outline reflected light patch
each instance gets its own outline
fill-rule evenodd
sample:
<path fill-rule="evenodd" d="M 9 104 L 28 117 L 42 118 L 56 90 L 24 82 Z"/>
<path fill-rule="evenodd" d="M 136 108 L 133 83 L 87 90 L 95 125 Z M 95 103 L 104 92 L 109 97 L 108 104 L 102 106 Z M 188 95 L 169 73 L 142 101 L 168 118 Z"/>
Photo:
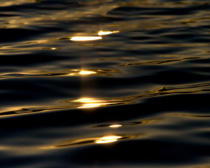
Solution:
<path fill-rule="evenodd" d="M 36 40 L 35 43 L 40 44 L 48 43 L 49 41 L 50 40 L 43 39 L 41 40 Z"/>
<path fill-rule="evenodd" d="M 123 126 L 120 124 L 113 124 L 108 126 L 111 128 L 119 128 Z"/>
<path fill-rule="evenodd" d="M 110 104 L 111 103 L 108 103 L 104 100 L 97 99 L 93 98 L 83 97 L 85 98 L 81 98 L 73 101 L 76 102 L 81 103 L 81 106 L 77 107 L 80 108 L 95 108 L 103 106 Z"/>
<path fill-rule="evenodd" d="M 123 137 L 119 136 L 116 136 L 112 135 L 110 136 L 106 136 L 99 138 L 94 142 L 97 144 L 103 144 L 116 142 L 121 138 Z"/>
<path fill-rule="evenodd" d="M 94 71 L 86 70 L 82 70 L 78 73 L 83 76 L 96 74 L 96 72 Z"/>
<path fill-rule="evenodd" d="M 75 70 L 75 72 L 69 73 L 68 72 L 67 76 L 85 76 L 97 74 L 97 72 L 92 70 Z"/>
<path fill-rule="evenodd" d="M 3 7 L 5 7 L 15 5 L 19 5 L 27 3 L 34 3 L 37 1 L 35 0 L 3 0 L 3 2 L 1 2 L 0 6 Z"/>
<path fill-rule="evenodd" d="M 98 35 L 101 36 L 108 35 L 116 33 L 119 33 L 119 31 L 104 31 L 102 30 L 98 32 Z"/>
<path fill-rule="evenodd" d="M 86 103 L 88 104 L 84 104 L 77 108 L 84 108 L 82 109 L 89 108 L 95 108 L 100 107 L 105 105 L 107 104 L 101 103 Z"/>
<path fill-rule="evenodd" d="M 72 41 L 91 41 L 102 40 L 102 37 L 100 36 L 75 36 L 69 39 Z"/>
<path fill-rule="evenodd" d="M 56 146 L 43 146 L 39 148 L 42 150 L 47 150 L 56 149 Z"/>

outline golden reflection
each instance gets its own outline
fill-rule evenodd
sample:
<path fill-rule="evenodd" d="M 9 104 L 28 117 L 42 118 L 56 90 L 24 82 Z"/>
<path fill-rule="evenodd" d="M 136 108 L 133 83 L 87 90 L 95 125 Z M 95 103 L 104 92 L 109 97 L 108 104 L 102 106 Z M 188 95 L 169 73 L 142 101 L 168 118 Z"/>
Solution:
<path fill-rule="evenodd" d="M 111 136 L 106 136 L 99 138 L 94 142 L 97 144 L 103 144 L 116 142 L 123 137 L 121 136 L 109 135 Z"/>
<path fill-rule="evenodd" d="M 81 105 L 77 108 L 85 108 L 83 109 L 88 108 L 95 108 L 103 106 L 110 104 L 111 103 L 109 103 L 104 100 L 94 98 L 85 97 L 72 101 L 74 102 L 81 103 Z"/>
<path fill-rule="evenodd" d="M 108 126 L 111 128 L 119 128 L 123 126 L 120 124 L 113 124 Z"/>
<path fill-rule="evenodd" d="M 33 113 L 37 113 L 46 112 L 50 110 L 51 111 L 57 107 L 53 106 L 55 107 L 50 106 L 52 107 L 48 107 L 41 105 L 37 106 L 27 105 L 29 106 L 24 105 L 26 106 L 22 106 L 6 107 L 1 107 L 0 110 L 0 118 L 6 116 L 21 115 Z"/>
<path fill-rule="evenodd" d="M 69 77 L 78 76 L 82 77 L 97 76 L 109 76 L 117 72 L 113 70 L 103 69 L 79 69 L 61 70 L 63 69 L 55 70 L 57 69 L 43 70 L 42 68 L 40 69 L 24 69 L 21 71 L 13 72 L 9 72 L 1 73 L 1 74 L 0 78 L 17 78 L 32 77 L 41 77 L 39 76 L 46 77 Z M 47 49 L 55 51 L 59 48 L 54 49 L 49 48 Z M 0 54 L 1 56 L 1 52 Z"/>
<path fill-rule="evenodd" d="M 74 146 L 78 146 L 95 144 L 104 144 L 113 143 L 119 141 L 121 139 L 126 139 L 130 137 L 126 137 L 118 135 L 105 135 L 107 136 L 97 137 L 84 138 L 78 139 L 73 139 L 69 140 L 66 142 L 61 143 L 56 145 L 43 146 L 42 149 L 50 150 L 51 149 L 62 148 Z"/>
<path fill-rule="evenodd" d="M 50 21 L 54 22 L 55 21 L 64 21 L 81 20 L 86 17 L 89 16 L 104 15 L 111 10 L 117 7 L 119 5 L 115 4 L 105 3 L 103 0 L 103 5 L 97 7 L 93 6 L 87 7 L 88 8 L 83 8 L 83 10 L 77 9 L 79 10 L 57 10 L 47 11 L 49 12 L 48 16 L 38 12 L 36 14 L 29 16 L 31 17 L 23 16 L 17 16 L 11 17 L 6 20 L 5 24 L 1 25 L 2 26 L 8 28 L 16 28 L 25 27 L 25 25 L 29 25 L 31 27 L 39 25 L 45 25 Z M 0 0 L 0 6 L 7 6 L 18 5 L 26 3 L 37 3 L 41 0 Z M 77 0 L 78 3 L 85 3 L 80 0 Z M 16 23 L 11 23 L 9 22 L 13 21 Z M 98 23 L 97 25 L 96 29 L 97 27 L 98 29 Z"/>
<path fill-rule="evenodd" d="M 95 74 L 97 73 L 94 71 L 86 70 L 82 70 L 78 73 L 83 76 Z"/>
<path fill-rule="evenodd" d="M 28 41 L 33 44 L 34 43 L 41 44 L 45 44 L 49 42 L 49 40 L 47 39 L 39 39 L 41 40 Z"/>
<path fill-rule="evenodd" d="M 116 33 L 119 33 L 119 31 L 104 31 L 102 30 L 98 32 L 98 35 L 101 36 L 108 35 Z"/>
<path fill-rule="evenodd" d="M 75 37 L 71 37 L 70 40 L 73 41 L 82 41 L 80 42 L 85 41 L 91 41 L 102 40 L 102 37 L 100 36 L 73 36 Z"/>
<path fill-rule="evenodd" d="M 52 47 L 51 50 L 56 50 L 58 48 Z"/>
<path fill-rule="evenodd" d="M 51 150 L 56 149 L 57 146 L 51 145 L 47 146 L 42 146 L 38 149 L 45 150 Z"/>
<path fill-rule="evenodd" d="M 67 76 L 87 76 L 97 74 L 97 72 L 92 70 L 87 70 L 83 69 L 81 70 L 73 70 L 76 72 L 68 73 Z"/>
<path fill-rule="evenodd" d="M 3 151 L 11 149 L 7 146 L 0 146 L 0 151 Z"/>
<path fill-rule="evenodd" d="M 183 57 L 179 56 L 181 57 L 169 58 L 171 59 L 164 58 L 166 59 L 153 60 L 149 60 L 141 61 L 139 62 L 135 60 L 136 61 L 124 63 L 123 66 L 133 66 L 148 65 L 154 65 L 169 64 L 174 64 L 178 62 L 182 62 L 195 59 L 200 59 L 196 57 Z"/>
<path fill-rule="evenodd" d="M 202 164 L 204 165 L 200 165 L 192 166 L 192 165 L 189 167 L 185 167 L 188 168 L 210 168 L 210 167 L 209 163 L 204 164 L 206 163 Z"/>
<path fill-rule="evenodd" d="M 26 3 L 34 3 L 37 1 L 35 0 L 3 0 L 3 2 L 1 2 L 0 7 L 5 7 L 15 5 L 20 5 Z"/>

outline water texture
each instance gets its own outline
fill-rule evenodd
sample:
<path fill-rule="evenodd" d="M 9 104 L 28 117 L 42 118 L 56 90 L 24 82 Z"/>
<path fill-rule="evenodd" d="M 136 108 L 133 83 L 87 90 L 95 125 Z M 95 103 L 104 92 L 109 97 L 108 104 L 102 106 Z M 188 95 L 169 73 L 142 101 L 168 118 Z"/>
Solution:
<path fill-rule="evenodd" d="M 154 168 L 174 167 L 187 168 L 210 168 L 210 102 L 210 2 L 206 0 L 66 0 L 1 0 L 0 7 L 0 160 L 0 168 L 100 168 Z"/>

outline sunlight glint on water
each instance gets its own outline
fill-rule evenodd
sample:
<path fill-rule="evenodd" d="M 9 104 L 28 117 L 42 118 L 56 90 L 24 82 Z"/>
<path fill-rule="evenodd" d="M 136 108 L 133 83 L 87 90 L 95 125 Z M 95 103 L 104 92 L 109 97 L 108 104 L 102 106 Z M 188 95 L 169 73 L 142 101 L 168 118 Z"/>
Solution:
<path fill-rule="evenodd" d="M 91 41 L 102 40 L 102 37 L 98 36 L 77 36 L 73 37 L 69 40 L 74 41 Z"/>
<path fill-rule="evenodd" d="M 86 109 L 91 108 L 95 108 L 105 106 L 109 104 L 111 104 L 105 101 L 105 100 L 93 98 L 86 97 L 82 97 L 82 98 L 72 101 L 74 102 L 81 103 L 81 105 L 77 108 L 83 108 L 85 109 L 88 108 Z"/>

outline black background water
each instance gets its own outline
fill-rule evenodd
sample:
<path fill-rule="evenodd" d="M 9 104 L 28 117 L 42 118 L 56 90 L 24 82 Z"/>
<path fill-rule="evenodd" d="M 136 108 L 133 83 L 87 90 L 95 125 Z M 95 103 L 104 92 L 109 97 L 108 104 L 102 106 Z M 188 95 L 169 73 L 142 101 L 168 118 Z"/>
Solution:
<path fill-rule="evenodd" d="M 171 1 L 165 0 L 46 0 L 1 0 L 0 9 L 0 164 L 2 168 L 50 168 L 73 167 L 184 167 L 206 168 L 210 166 L 210 113 L 210 82 L 210 2 L 206 0 L 177 0 Z M 96 41 L 72 41 L 72 37 L 79 36 L 96 36 L 99 31 L 109 32 L 109 35 L 99 36 L 103 39 Z"/>

